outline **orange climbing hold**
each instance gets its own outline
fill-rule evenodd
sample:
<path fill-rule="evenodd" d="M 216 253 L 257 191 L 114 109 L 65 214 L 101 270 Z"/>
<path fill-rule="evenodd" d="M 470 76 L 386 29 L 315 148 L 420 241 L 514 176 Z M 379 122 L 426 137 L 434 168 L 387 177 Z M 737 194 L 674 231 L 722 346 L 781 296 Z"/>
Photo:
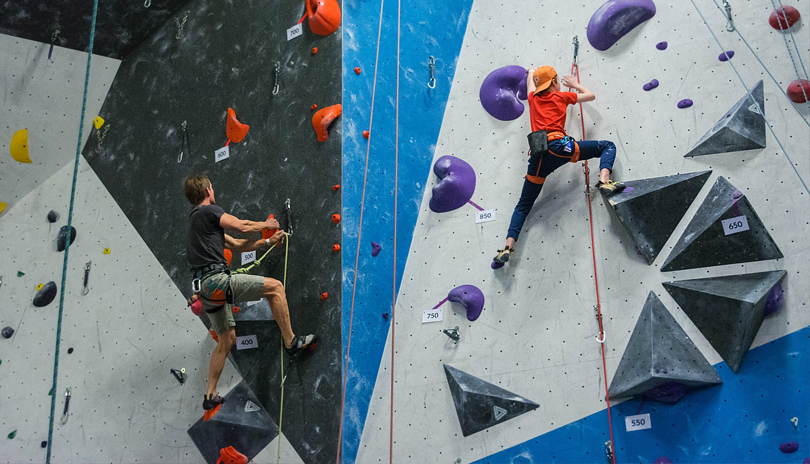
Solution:
<path fill-rule="evenodd" d="M 322 300 L 326 300 L 328 298 L 328 294 L 327 292 L 323 292 L 320 296 L 321 301 Z"/>
<path fill-rule="evenodd" d="M 218 336 L 215 330 L 213 329 L 209 329 L 209 332 L 214 341 L 218 343 Z"/>
<path fill-rule="evenodd" d="M 261 233 L 263 239 L 268 239 L 272 237 L 277 231 L 279 229 L 263 229 Z M 274 215 L 270 214 L 267 219 L 274 219 Z"/>
<path fill-rule="evenodd" d="M 342 105 L 338 104 L 321 109 L 313 115 L 312 124 L 317 136 L 318 142 L 324 142 L 329 138 L 328 129 L 334 120 L 342 114 Z"/>
<path fill-rule="evenodd" d="M 338 191 L 340 188 L 340 184 L 335 184 L 332 188 L 333 191 Z"/>
<path fill-rule="evenodd" d="M 359 67 L 355 67 L 354 70 L 355 74 L 359 75 L 360 73 L 361 75 L 361 68 Z"/>
<path fill-rule="evenodd" d="M 220 456 L 216 463 L 219 464 L 248 464 L 248 458 L 244 455 L 238 451 L 232 446 L 229 446 L 220 450 Z"/>
<path fill-rule="evenodd" d="M 309 25 L 312 32 L 318 35 L 327 36 L 333 33 L 338 29 L 341 19 L 341 13 L 340 6 L 337 0 L 306 0 L 306 9 L 309 21 Z"/>
<path fill-rule="evenodd" d="M 334 244 L 332 247 L 332 251 L 334 252 L 338 252 L 342 249 L 341 248 L 339 244 Z"/>
<path fill-rule="evenodd" d="M 318 109 L 318 105 L 316 104 L 312 104 L 310 108 L 311 108 L 312 111 L 316 111 Z"/>
<path fill-rule="evenodd" d="M 313 55 L 317 54 L 318 50 L 318 48 L 317 47 L 313 47 L 311 51 L 311 52 Z"/>
<path fill-rule="evenodd" d="M 340 215 L 336 213 L 334 214 L 332 214 L 331 218 L 332 222 L 336 224 L 340 223 L 341 219 Z"/>
<path fill-rule="evenodd" d="M 240 312 L 241 308 L 238 306 L 233 306 L 232 311 L 235 314 Z"/>
<path fill-rule="evenodd" d="M 227 265 L 230 266 L 232 261 L 232 252 L 231 250 L 226 248 L 225 250 L 224 248 L 224 256 L 226 260 Z"/>
<path fill-rule="evenodd" d="M 370 132 L 366 130 L 365 132 L 364 130 L 362 134 L 365 139 L 369 139 L 370 135 Z"/>
<path fill-rule="evenodd" d="M 223 404 L 218 404 L 217 406 L 212 409 L 204 411 L 204 416 L 203 418 L 204 422 L 209 420 L 216 415 L 219 411 L 222 405 Z"/>
<path fill-rule="evenodd" d="M 241 142 L 247 134 L 250 126 L 239 122 L 236 118 L 235 112 L 232 108 L 228 108 L 227 116 L 226 133 L 230 142 L 237 143 Z"/>

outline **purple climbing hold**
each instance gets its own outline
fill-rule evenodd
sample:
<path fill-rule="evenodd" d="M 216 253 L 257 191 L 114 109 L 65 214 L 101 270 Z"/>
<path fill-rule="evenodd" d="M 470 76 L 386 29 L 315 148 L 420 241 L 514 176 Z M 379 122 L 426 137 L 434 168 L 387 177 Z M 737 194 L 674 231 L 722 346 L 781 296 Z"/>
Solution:
<path fill-rule="evenodd" d="M 781 309 L 784 303 L 784 291 L 782 287 L 782 283 L 778 282 L 770 291 L 766 299 L 764 310 L 765 317 L 777 312 Z"/>
<path fill-rule="evenodd" d="M 470 321 L 475 321 L 480 315 L 483 309 L 485 300 L 483 293 L 478 287 L 471 285 L 462 285 L 455 288 L 448 293 L 447 299 L 450 301 L 462 304 L 466 310 L 467 319 Z"/>
<path fill-rule="evenodd" d="M 802 464 L 810 464 L 810 457 L 806 458 L 802 461 Z"/>
<path fill-rule="evenodd" d="M 651 81 L 643 85 L 643 90 L 648 91 L 649 91 L 658 87 L 660 82 L 656 79 L 652 79 Z"/>
<path fill-rule="evenodd" d="M 653 17 L 656 12 L 656 8 L 652 0 L 609 0 L 596 10 L 590 19 L 587 28 L 587 37 L 591 45 L 597 50 L 604 51 L 611 47 L 621 38 L 637 26 Z"/>
<path fill-rule="evenodd" d="M 526 99 L 526 84 L 527 70 L 521 66 L 511 65 L 495 69 L 484 79 L 479 92 L 479 97 L 483 107 L 489 114 L 499 120 L 508 121 L 516 119 L 522 115 L 525 109 L 524 105 L 519 99 Z"/>
<path fill-rule="evenodd" d="M 677 107 L 681 109 L 689 108 L 693 105 L 693 101 L 689 99 L 683 99 L 678 102 Z"/>
<path fill-rule="evenodd" d="M 672 463 L 671 459 L 665 456 L 660 456 L 662 457 L 658 457 L 654 462 L 654 464 L 672 464 Z"/>
<path fill-rule="evenodd" d="M 670 381 L 653 388 L 644 392 L 644 396 L 645 396 L 654 400 L 666 403 L 675 403 L 683 397 L 688 387 L 680 382 Z"/>
<path fill-rule="evenodd" d="M 504 263 L 500 263 L 495 261 L 492 261 L 491 264 L 491 268 L 494 269 L 499 269 L 503 267 L 504 267 Z"/>
<path fill-rule="evenodd" d="M 663 41 L 656 44 L 656 48 L 659 50 L 666 50 L 668 46 L 668 43 L 665 41 Z"/>
<path fill-rule="evenodd" d="M 373 241 L 371 242 L 372 250 L 372 256 L 375 257 L 379 254 L 382 249 L 382 246 L 378 243 Z"/>
<path fill-rule="evenodd" d="M 441 157 L 434 163 L 433 170 L 441 181 L 433 187 L 429 207 L 433 212 L 440 213 L 451 211 L 459 208 L 467 203 L 471 198 L 475 190 L 476 178 L 474 169 L 465 161 L 453 156 L 446 155 Z"/>
<path fill-rule="evenodd" d="M 794 442 L 789 442 L 781 443 L 779 446 L 779 450 L 784 453 L 792 453 L 796 452 L 799 448 L 799 446 L 798 442 L 792 441 Z"/>
<path fill-rule="evenodd" d="M 735 55 L 734 51 L 729 50 L 722 53 L 718 56 L 719 61 L 724 62 L 728 61 L 730 59 Z"/>

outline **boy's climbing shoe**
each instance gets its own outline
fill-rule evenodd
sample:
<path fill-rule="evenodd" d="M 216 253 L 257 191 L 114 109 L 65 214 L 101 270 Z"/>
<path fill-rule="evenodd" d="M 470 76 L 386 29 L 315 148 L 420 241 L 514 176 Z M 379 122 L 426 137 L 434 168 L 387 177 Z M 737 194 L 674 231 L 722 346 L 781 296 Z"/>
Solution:
<path fill-rule="evenodd" d="M 615 182 L 609 179 L 606 183 L 601 181 L 597 182 L 596 187 L 599 189 L 600 193 L 606 196 L 612 195 L 621 192 L 625 187 L 624 183 Z"/>
<path fill-rule="evenodd" d="M 317 345 L 317 335 L 313 334 L 306 335 L 298 335 L 293 338 L 291 348 L 284 347 L 286 352 L 290 357 L 294 357 L 307 350 L 311 351 L 315 349 Z"/>
<path fill-rule="evenodd" d="M 211 396 L 206 396 L 203 403 L 203 410 L 210 410 L 221 404 L 225 402 L 225 399 L 217 394 Z"/>
<path fill-rule="evenodd" d="M 493 262 L 499 264 L 504 264 L 509 261 L 510 255 L 513 249 L 509 247 L 506 247 L 502 250 L 498 250 L 498 254 L 493 258 Z"/>

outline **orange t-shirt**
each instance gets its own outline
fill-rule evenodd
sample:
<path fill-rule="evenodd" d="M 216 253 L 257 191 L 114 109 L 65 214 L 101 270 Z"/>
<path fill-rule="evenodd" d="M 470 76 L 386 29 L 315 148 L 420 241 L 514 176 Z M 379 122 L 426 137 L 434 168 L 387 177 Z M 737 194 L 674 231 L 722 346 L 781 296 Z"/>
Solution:
<path fill-rule="evenodd" d="M 577 103 L 578 94 L 573 92 L 550 92 L 542 96 L 530 94 L 528 98 L 529 104 L 531 125 L 532 131 L 544 130 L 548 132 L 556 131 L 560 131 L 564 132 L 567 110 L 567 106 Z"/>

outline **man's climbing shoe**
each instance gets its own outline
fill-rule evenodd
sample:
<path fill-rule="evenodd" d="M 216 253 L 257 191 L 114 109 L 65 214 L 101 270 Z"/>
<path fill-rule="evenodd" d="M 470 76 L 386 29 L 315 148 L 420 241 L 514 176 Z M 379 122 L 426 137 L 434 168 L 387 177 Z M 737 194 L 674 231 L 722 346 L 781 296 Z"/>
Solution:
<path fill-rule="evenodd" d="M 606 196 L 612 195 L 621 192 L 626 186 L 622 183 L 616 182 L 609 180 L 606 182 L 599 181 L 595 186 L 599 189 L 600 193 Z"/>
<path fill-rule="evenodd" d="M 210 410 L 214 408 L 219 405 L 223 404 L 225 402 L 225 398 L 222 397 L 217 394 L 215 394 L 212 396 L 207 395 L 203 403 L 203 410 Z"/>
<path fill-rule="evenodd" d="M 498 250 L 498 254 L 493 258 L 493 262 L 499 264 L 504 264 L 509 261 L 510 253 L 515 250 L 510 247 L 506 247 L 502 250 Z"/>
<path fill-rule="evenodd" d="M 293 338 L 291 348 L 284 347 L 286 352 L 290 357 L 294 357 L 305 351 L 311 351 L 315 349 L 317 345 L 317 335 L 313 334 L 309 334 L 307 335 L 298 335 Z"/>

